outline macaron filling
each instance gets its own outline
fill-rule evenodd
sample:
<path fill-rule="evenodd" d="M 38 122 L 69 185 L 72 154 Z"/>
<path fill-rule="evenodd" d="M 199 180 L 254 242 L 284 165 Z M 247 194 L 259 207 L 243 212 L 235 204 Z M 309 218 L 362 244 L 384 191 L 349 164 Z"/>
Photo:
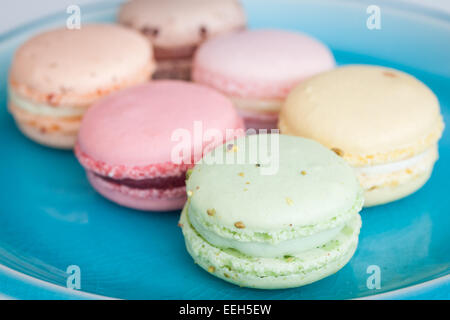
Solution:
<path fill-rule="evenodd" d="M 355 171 L 362 186 L 366 190 L 370 190 L 387 186 L 392 186 L 394 187 L 401 184 L 405 184 L 417 178 L 430 173 L 438 157 L 437 145 L 429 148 L 425 151 L 415 156 L 404 160 L 386 164 L 363 167 L 355 167 Z"/>
<path fill-rule="evenodd" d="M 122 185 L 108 182 L 105 180 L 97 176 L 93 172 L 89 171 L 87 173 L 87 177 L 92 186 L 103 196 L 115 202 L 125 206 L 129 206 L 136 209 L 145 210 L 163 210 L 165 211 L 178 209 L 185 201 L 186 197 L 185 186 L 181 187 L 168 189 L 142 189 L 132 188 Z"/>
<path fill-rule="evenodd" d="M 276 234 L 265 232 L 254 232 L 251 234 L 231 230 L 223 227 L 218 230 L 211 227 L 214 227 L 199 219 L 200 215 L 192 212 L 192 207 L 188 204 L 185 209 L 188 221 L 193 229 L 197 232 L 210 244 L 221 249 L 230 249 L 235 250 L 245 255 L 254 257 L 275 258 L 286 256 L 297 255 L 303 252 L 325 245 L 334 239 L 350 223 L 361 208 L 364 202 L 361 191 L 357 197 L 354 204 L 350 210 L 339 216 L 337 216 L 322 225 L 318 225 L 315 230 L 299 230 L 292 232 L 292 229 L 288 231 L 284 230 L 276 232 Z"/>
<path fill-rule="evenodd" d="M 365 174 L 369 175 L 376 174 L 387 174 L 417 166 L 422 164 L 427 167 L 434 162 L 437 158 L 437 145 L 429 148 L 423 152 L 412 157 L 402 160 L 394 162 L 384 164 L 368 166 L 360 167 L 355 167 L 356 172 L 359 174 Z"/>
<path fill-rule="evenodd" d="M 192 226 L 207 242 L 216 247 L 223 249 L 231 249 L 236 250 L 241 253 L 248 256 L 257 256 L 267 258 L 277 258 L 285 256 L 297 255 L 302 252 L 324 245 L 335 238 L 345 226 L 339 226 L 311 235 L 283 241 L 275 244 L 269 243 L 249 241 L 241 241 L 234 239 L 221 237 L 203 226 L 195 219 L 195 214 L 191 217 L 188 213 L 188 219 Z"/>
<path fill-rule="evenodd" d="M 301 238 L 320 233 L 324 231 L 336 228 L 343 227 L 351 217 L 360 211 L 364 202 L 363 191 L 359 190 L 353 205 L 349 210 L 331 218 L 331 219 L 312 225 L 297 226 L 290 226 L 280 230 L 266 230 L 256 231 L 245 229 L 230 228 L 223 226 L 218 226 L 203 218 L 204 215 L 196 213 L 190 203 L 189 207 L 190 215 L 190 220 L 197 220 L 196 224 L 200 225 L 221 238 L 232 239 L 245 242 L 259 242 L 271 244 L 278 244 L 285 241 Z"/>
<path fill-rule="evenodd" d="M 77 117 L 82 116 L 85 112 L 84 108 L 58 107 L 53 106 L 49 104 L 41 103 L 34 102 L 28 99 L 24 98 L 18 94 L 9 86 L 9 98 L 12 104 L 17 107 L 22 109 L 30 113 L 38 115 L 54 117 Z"/>
<path fill-rule="evenodd" d="M 121 185 L 131 188 L 136 189 L 171 189 L 175 188 L 184 187 L 185 183 L 185 173 L 179 176 L 161 177 L 157 177 L 148 179 L 144 179 L 140 180 L 127 178 L 123 179 L 116 179 L 109 177 L 93 173 L 98 177 L 110 183 Z"/>

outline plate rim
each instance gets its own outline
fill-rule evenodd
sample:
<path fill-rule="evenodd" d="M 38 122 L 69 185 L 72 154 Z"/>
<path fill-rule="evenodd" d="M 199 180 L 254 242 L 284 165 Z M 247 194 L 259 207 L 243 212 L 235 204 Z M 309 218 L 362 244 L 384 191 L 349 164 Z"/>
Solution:
<path fill-rule="evenodd" d="M 51 299 L 68 299 L 66 298 L 89 300 L 118 300 L 114 298 L 87 292 L 80 290 L 71 289 L 42 280 L 28 275 L 8 267 L 0 263 L 0 280 L 5 276 L 8 281 L 18 280 L 22 282 L 25 286 L 22 292 L 19 288 L 13 289 L 7 293 L 0 292 L 0 299 L 33 299 L 30 297 L 35 296 L 49 294 L 56 295 Z M 30 293 L 30 289 L 40 290 L 40 294 Z"/>
<path fill-rule="evenodd" d="M 437 295 L 440 289 L 450 285 L 450 273 L 436 278 L 431 280 L 426 281 L 413 285 L 408 286 L 406 287 L 384 292 L 355 299 L 356 300 L 383 300 L 400 299 L 404 298 L 406 299 L 411 298 L 411 294 L 418 294 L 422 291 L 427 290 L 435 290 Z M 449 298 L 449 295 L 440 298 Z"/>

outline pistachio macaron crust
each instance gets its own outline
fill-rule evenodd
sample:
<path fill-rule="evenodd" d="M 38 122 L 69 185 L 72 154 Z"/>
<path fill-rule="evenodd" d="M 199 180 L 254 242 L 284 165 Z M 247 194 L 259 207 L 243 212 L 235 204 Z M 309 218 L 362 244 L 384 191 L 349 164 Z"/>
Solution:
<path fill-rule="evenodd" d="M 70 30 L 66 28 L 55 29 L 36 35 L 24 43 L 15 53 L 9 76 L 9 109 L 20 129 L 24 134 L 39 143 L 52 147 L 70 149 L 74 145 L 83 115 L 90 106 L 101 98 L 118 90 L 148 81 L 155 68 L 152 49 L 144 37 L 121 26 L 105 24 L 94 24 L 92 25 L 83 25 L 80 30 Z"/>
<path fill-rule="evenodd" d="M 344 66 L 315 76 L 296 87 L 289 95 L 282 108 L 280 115 L 279 126 L 281 133 L 309 138 L 315 140 L 339 154 L 353 166 L 365 193 L 365 205 L 369 206 L 386 203 L 407 196 L 420 188 L 430 177 L 434 164 L 438 157 L 438 143 L 444 127 L 438 100 L 432 91 L 424 84 L 412 76 L 393 69 L 375 66 L 361 65 Z"/>
<path fill-rule="evenodd" d="M 186 80 L 190 79 L 191 66 L 192 58 L 198 46 L 205 40 L 218 35 L 246 28 L 246 18 L 243 8 L 238 0 L 223 0 L 219 1 L 203 0 L 133 0 L 127 2 L 122 6 L 118 15 L 118 20 L 121 24 L 134 29 L 142 34 L 153 44 L 158 67 L 154 75 L 155 79 L 179 79 Z"/>
<path fill-rule="evenodd" d="M 321 279 L 336 272 L 346 264 L 356 250 L 361 222 L 359 212 L 363 204 L 362 191 L 351 167 L 341 157 L 312 140 L 281 135 L 252 135 L 237 139 L 217 148 L 206 155 L 190 172 L 187 182 L 188 200 L 183 210 L 180 222 L 188 251 L 200 266 L 218 277 L 241 286 L 270 289 L 284 288 L 301 286 Z M 263 162 L 258 156 L 253 162 L 252 152 L 264 154 L 261 140 L 279 139 Z M 277 169 L 266 171 L 271 166 Z"/>

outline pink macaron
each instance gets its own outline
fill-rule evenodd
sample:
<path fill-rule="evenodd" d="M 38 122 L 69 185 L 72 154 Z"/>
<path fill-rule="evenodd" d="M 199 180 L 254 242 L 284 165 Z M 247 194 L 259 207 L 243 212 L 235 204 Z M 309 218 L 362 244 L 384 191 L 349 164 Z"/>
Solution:
<path fill-rule="evenodd" d="M 140 210 L 159 211 L 168 211 L 182 208 L 186 200 L 185 183 L 185 174 L 203 154 L 215 146 L 245 134 L 242 120 L 236 112 L 231 101 L 221 94 L 204 86 L 175 80 L 163 80 L 152 82 L 121 91 L 102 100 L 88 110 L 82 122 L 75 150 L 77 158 L 86 170 L 89 181 L 100 194 L 112 201 L 124 206 Z"/>
<path fill-rule="evenodd" d="M 261 129 L 273 129 L 277 127 L 278 114 L 284 100 L 291 89 L 304 80 L 318 73 L 332 69 L 335 65 L 334 57 L 328 48 L 316 39 L 301 33 L 281 30 L 248 30 L 215 38 L 208 41 L 201 46 L 194 57 L 192 77 L 195 82 L 209 86 L 220 91 L 229 97 L 234 103 L 248 128 Z"/>

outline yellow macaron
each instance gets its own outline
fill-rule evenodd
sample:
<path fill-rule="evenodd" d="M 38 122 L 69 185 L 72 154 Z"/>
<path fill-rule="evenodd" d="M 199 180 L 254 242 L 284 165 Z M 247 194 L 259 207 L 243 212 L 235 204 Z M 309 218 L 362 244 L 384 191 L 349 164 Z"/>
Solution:
<path fill-rule="evenodd" d="M 299 85 L 290 93 L 281 110 L 279 125 L 281 133 L 314 139 L 339 154 L 353 166 L 361 184 L 365 191 L 365 206 L 371 206 L 385 203 L 399 199 L 408 195 L 419 189 L 429 178 L 439 154 L 437 145 L 444 127 L 438 100 L 432 91 L 424 84 L 414 77 L 401 71 L 382 67 L 365 65 L 350 65 L 317 75 Z"/>

